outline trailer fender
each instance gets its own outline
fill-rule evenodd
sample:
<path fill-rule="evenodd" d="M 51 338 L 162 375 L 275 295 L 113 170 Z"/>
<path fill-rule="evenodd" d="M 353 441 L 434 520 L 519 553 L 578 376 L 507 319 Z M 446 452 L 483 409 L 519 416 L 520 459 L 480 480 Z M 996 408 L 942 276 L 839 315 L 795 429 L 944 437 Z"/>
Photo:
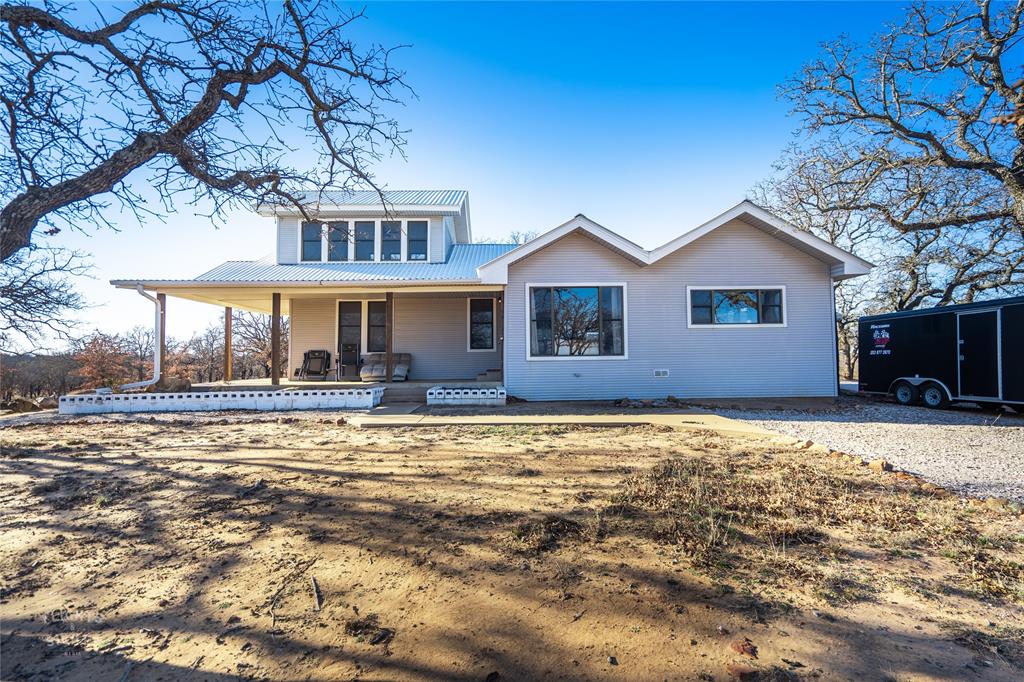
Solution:
<path fill-rule="evenodd" d="M 917 387 L 918 387 L 926 383 L 932 382 L 940 386 L 945 392 L 949 400 L 952 401 L 953 397 L 949 389 L 942 381 L 929 377 L 899 377 L 892 381 L 888 389 L 887 393 L 891 394 L 896 384 L 901 381 L 905 381 Z"/>

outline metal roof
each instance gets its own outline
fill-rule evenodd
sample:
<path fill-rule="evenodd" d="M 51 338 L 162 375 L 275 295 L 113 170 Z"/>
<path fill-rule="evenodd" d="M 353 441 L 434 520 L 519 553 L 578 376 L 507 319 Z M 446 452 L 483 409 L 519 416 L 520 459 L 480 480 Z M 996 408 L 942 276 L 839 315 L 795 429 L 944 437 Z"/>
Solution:
<path fill-rule="evenodd" d="M 396 262 L 325 262 L 290 264 L 276 264 L 272 256 L 256 261 L 228 261 L 193 279 L 165 280 L 143 280 L 121 279 L 110 282 L 116 285 L 192 285 L 196 286 L 232 284 L 249 285 L 304 283 L 384 283 L 419 282 L 474 283 L 479 282 L 477 267 L 502 255 L 515 248 L 515 244 L 454 244 L 445 263 Z"/>
<path fill-rule="evenodd" d="M 468 194 L 465 190 L 384 190 L 384 203 L 376 190 L 340 190 L 310 191 L 299 194 L 301 203 L 347 207 L 354 206 L 381 207 L 385 204 L 399 206 L 447 206 L 457 210 L 465 201 Z"/>

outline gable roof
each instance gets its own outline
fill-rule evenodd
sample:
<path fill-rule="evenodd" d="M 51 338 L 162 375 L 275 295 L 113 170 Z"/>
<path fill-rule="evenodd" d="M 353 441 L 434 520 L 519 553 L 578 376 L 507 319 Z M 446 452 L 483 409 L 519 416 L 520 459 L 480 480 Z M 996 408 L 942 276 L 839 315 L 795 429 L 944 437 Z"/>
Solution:
<path fill-rule="evenodd" d="M 467 243 L 472 241 L 468 202 L 468 192 L 464 190 L 442 189 L 438 190 L 383 190 L 382 194 L 374 190 L 334 190 L 308 191 L 297 194 L 299 201 L 312 213 L 375 215 L 399 214 L 403 216 L 453 216 L 457 242 Z M 264 216 L 295 215 L 300 213 L 295 206 L 283 203 L 261 203 L 257 209 L 258 213 Z"/>
<path fill-rule="evenodd" d="M 653 250 L 647 250 L 580 214 L 559 226 L 481 266 L 478 273 L 483 283 L 506 283 L 508 266 L 571 234 L 580 234 L 598 242 L 640 266 L 651 265 L 720 227 L 738 219 L 830 265 L 833 279 L 840 280 L 867 274 L 874 265 L 808 232 L 799 229 L 748 200 L 744 200 L 716 217 Z"/>

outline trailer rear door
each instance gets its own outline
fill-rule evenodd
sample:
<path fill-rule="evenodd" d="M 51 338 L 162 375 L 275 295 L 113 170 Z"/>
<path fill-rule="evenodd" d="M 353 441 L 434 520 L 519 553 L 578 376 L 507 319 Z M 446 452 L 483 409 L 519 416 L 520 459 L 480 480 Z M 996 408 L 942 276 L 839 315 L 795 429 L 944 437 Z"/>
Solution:
<path fill-rule="evenodd" d="M 958 318 L 959 340 L 959 392 L 962 397 L 970 397 L 1000 399 L 998 311 L 985 311 L 973 313 L 959 313 Z"/>

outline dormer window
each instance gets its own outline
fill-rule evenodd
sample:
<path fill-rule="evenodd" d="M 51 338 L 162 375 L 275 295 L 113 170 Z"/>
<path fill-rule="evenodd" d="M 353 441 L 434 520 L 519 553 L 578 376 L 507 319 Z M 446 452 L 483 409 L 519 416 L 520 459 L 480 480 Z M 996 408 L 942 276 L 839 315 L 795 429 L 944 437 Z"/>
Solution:
<path fill-rule="evenodd" d="M 360 261 L 374 261 L 375 234 L 376 222 L 372 221 L 355 221 L 355 260 Z"/>
<path fill-rule="evenodd" d="M 352 220 L 337 220 L 300 222 L 298 233 L 298 262 L 428 262 L 430 258 L 430 220 L 392 220 L 374 219 Z"/>
<path fill-rule="evenodd" d="M 401 240 L 402 238 L 401 221 L 382 221 L 381 260 L 386 261 L 401 261 Z"/>
<path fill-rule="evenodd" d="M 349 226 L 347 221 L 337 221 L 328 223 L 328 261 L 347 261 L 349 258 Z"/>
<path fill-rule="evenodd" d="M 427 261 L 428 236 L 428 221 L 407 221 L 407 260 L 412 261 Z"/>
<path fill-rule="evenodd" d="M 322 228 L 321 224 L 312 222 L 302 222 L 302 261 L 318 261 L 322 260 L 322 246 L 321 242 L 322 234 Z"/>

